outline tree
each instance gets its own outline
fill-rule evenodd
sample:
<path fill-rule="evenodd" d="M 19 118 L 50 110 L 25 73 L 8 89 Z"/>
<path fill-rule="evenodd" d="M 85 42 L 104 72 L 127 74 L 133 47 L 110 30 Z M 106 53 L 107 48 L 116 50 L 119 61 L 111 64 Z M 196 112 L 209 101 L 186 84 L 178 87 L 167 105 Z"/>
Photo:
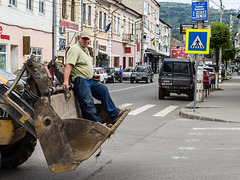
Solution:
<path fill-rule="evenodd" d="M 221 48 L 225 49 L 230 47 L 231 42 L 230 41 L 230 31 L 228 26 L 223 23 L 217 22 L 215 22 L 211 24 L 211 34 L 210 43 L 210 47 L 214 49 L 216 54 L 216 68 L 217 74 L 219 71 L 219 54 L 220 48 Z"/>

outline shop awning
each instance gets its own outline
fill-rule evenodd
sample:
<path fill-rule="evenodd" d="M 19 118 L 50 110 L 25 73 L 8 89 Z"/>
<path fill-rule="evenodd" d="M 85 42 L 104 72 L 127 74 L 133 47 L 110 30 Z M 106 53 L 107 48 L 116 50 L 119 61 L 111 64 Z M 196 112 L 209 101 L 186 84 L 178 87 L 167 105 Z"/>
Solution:
<path fill-rule="evenodd" d="M 155 51 L 150 49 L 146 49 L 145 52 L 145 54 L 151 54 L 159 56 L 166 56 L 166 55 Z"/>

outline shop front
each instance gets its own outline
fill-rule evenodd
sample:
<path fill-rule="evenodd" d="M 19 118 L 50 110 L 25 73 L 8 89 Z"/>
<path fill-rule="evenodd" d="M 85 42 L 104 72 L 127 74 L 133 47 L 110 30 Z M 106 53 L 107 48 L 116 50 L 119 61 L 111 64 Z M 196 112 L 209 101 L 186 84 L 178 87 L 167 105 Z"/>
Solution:
<path fill-rule="evenodd" d="M 35 60 L 41 62 L 45 59 L 49 61 L 52 59 L 52 33 L 48 32 L 40 31 L 28 28 L 26 28 L 0 23 L 0 69 L 7 71 L 12 73 L 21 68 L 23 64 L 30 56 L 30 54 L 35 54 Z"/>
<path fill-rule="evenodd" d="M 155 51 L 150 49 L 146 49 L 144 55 L 144 64 L 147 65 L 151 65 L 151 67 L 154 73 L 158 73 L 160 67 L 161 61 L 164 57 L 164 55 Z"/>

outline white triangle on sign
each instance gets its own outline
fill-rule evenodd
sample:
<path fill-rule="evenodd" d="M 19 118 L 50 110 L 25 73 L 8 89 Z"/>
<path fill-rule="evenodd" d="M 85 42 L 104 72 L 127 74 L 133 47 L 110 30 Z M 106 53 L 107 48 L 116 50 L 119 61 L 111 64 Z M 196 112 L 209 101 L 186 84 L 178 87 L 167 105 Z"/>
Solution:
<path fill-rule="evenodd" d="M 204 49 L 204 47 L 199 37 L 198 35 L 191 46 L 191 48 L 202 49 Z"/>

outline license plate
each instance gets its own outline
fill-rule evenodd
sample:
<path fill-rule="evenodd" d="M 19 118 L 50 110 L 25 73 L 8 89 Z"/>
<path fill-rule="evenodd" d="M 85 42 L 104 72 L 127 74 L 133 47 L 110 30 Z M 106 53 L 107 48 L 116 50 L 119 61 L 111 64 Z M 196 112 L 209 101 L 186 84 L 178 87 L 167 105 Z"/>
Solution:
<path fill-rule="evenodd" d="M 172 83 L 170 82 L 162 82 L 162 85 L 172 85 Z"/>

